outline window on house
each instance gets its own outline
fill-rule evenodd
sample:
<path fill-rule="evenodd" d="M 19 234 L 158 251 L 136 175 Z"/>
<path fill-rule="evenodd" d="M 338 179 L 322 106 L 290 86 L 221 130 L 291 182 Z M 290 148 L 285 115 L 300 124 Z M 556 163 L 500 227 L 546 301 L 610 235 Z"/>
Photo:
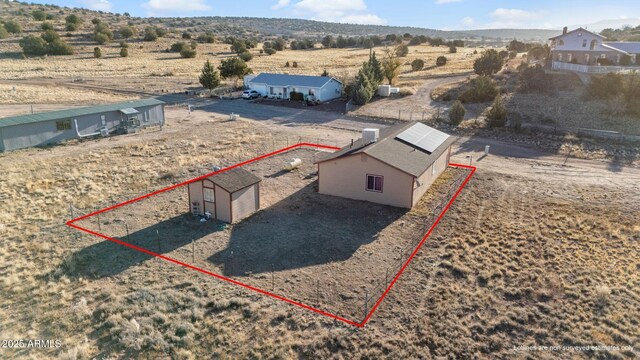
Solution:
<path fill-rule="evenodd" d="M 582 46 L 582 47 L 586 47 L 587 43 L 587 39 L 583 39 Z"/>
<path fill-rule="evenodd" d="M 58 120 L 60 121 L 56 121 L 56 130 L 59 131 L 70 130 L 71 128 L 71 121 L 69 120 Z"/>
<path fill-rule="evenodd" d="M 382 192 L 383 192 L 383 178 L 382 176 L 374 175 L 367 175 L 367 191 Z"/>
<path fill-rule="evenodd" d="M 594 50 L 596 47 L 598 43 L 597 44 L 597 40 L 593 39 L 595 40 L 592 40 L 590 46 L 590 50 Z"/>
<path fill-rule="evenodd" d="M 101 122 L 102 126 L 106 126 L 106 117 L 105 115 L 101 115 Z"/>
<path fill-rule="evenodd" d="M 204 201 L 209 202 L 215 202 L 215 196 L 214 189 L 208 188 L 203 188 L 204 197 Z"/>

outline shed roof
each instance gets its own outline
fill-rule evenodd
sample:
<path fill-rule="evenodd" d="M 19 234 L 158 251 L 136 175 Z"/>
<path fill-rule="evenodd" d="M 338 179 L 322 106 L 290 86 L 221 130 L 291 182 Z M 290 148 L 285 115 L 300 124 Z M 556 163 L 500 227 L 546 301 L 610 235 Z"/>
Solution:
<path fill-rule="evenodd" d="M 368 144 L 364 143 L 363 139 L 359 139 L 351 145 L 345 147 L 316 162 L 319 163 L 352 155 L 364 153 L 374 158 L 413 176 L 418 177 L 424 173 L 457 139 L 455 136 L 449 136 L 432 152 L 426 151 L 417 146 L 408 143 L 397 138 L 397 136 L 419 122 L 415 121 L 397 125 L 380 130 L 380 135 L 378 141 Z"/>
<path fill-rule="evenodd" d="M 267 73 L 262 73 L 257 76 L 248 82 L 254 83 L 285 87 L 290 86 L 296 86 L 320 88 L 332 80 L 335 80 L 340 83 L 340 81 L 331 77 L 302 75 L 281 74 Z"/>
<path fill-rule="evenodd" d="M 255 184 L 261 181 L 261 179 L 252 173 L 240 167 L 236 167 L 208 177 L 208 179 L 218 186 L 221 187 L 230 193 L 236 192 L 247 187 Z"/>
<path fill-rule="evenodd" d="M 164 102 L 153 98 L 143 99 L 118 103 L 99 105 L 95 106 L 78 108 L 54 111 L 32 114 L 23 115 L 3 118 L 0 118 L 0 127 L 4 127 L 46 121 L 65 119 L 86 115 L 116 111 L 138 107 L 164 104 Z"/>
<path fill-rule="evenodd" d="M 640 54 L 640 42 L 605 42 L 604 45 L 623 51 L 630 54 Z"/>

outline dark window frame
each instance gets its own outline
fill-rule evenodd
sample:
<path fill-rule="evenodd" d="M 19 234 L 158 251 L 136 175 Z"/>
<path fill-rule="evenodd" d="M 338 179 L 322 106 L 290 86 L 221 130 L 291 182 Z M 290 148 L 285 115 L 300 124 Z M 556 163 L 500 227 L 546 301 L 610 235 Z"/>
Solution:
<path fill-rule="evenodd" d="M 71 121 L 70 119 L 66 119 L 64 120 L 56 120 L 56 130 L 59 131 L 71 130 Z"/>
<path fill-rule="evenodd" d="M 379 193 L 383 193 L 384 191 L 384 176 L 380 175 L 370 174 L 366 174 L 366 178 L 365 187 L 366 191 L 376 192 Z M 369 179 L 373 177 L 373 185 L 370 189 L 369 183 Z M 377 178 L 378 180 L 379 178 L 379 184 L 375 183 Z M 376 188 L 378 188 L 377 184 L 379 187 L 379 189 Z"/>

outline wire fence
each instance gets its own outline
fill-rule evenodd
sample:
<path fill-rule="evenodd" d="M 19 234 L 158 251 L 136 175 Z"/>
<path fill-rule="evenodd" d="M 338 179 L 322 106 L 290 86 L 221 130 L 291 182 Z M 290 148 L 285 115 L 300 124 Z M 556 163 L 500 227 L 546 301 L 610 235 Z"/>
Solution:
<path fill-rule="evenodd" d="M 263 289 L 336 315 L 360 322 L 364 321 L 370 312 L 416 249 L 423 236 L 417 236 L 408 240 L 398 241 L 399 247 L 387 255 L 385 271 L 377 270 L 375 279 L 364 285 L 349 287 L 333 279 L 317 278 L 313 284 L 306 284 L 306 292 L 296 293 L 295 281 L 290 274 L 273 271 L 257 274 L 262 284 L 269 283 Z M 181 243 L 179 247 L 172 247 L 169 240 L 157 230 L 145 231 L 133 227 L 134 220 L 129 218 L 126 213 L 111 214 L 107 213 L 91 216 L 79 225 L 137 246 L 162 254 L 172 250 L 179 250 L 173 254 L 179 256 L 178 260 L 215 272 L 215 269 L 210 269 L 211 263 L 208 259 L 210 255 L 197 252 L 199 230 L 188 236 L 192 239 L 190 243 Z M 430 229 L 467 176 L 468 172 L 461 172 L 436 199 L 430 202 L 425 213 L 429 214 L 416 231 L 423 235 Z M 145 193 L 138 191 L 118 194 L 90 209 L 82 209 L 69 204 L 69 220 L 145 195 Z M 281 148 L 289 142 L 294 143 L 307 141 L 314 143 L 317 139 L 299 137 L 295 139 L 275 139 L 271 146 L 275 149 Z M 70 228 L 76 241 L 88 235 Z M 247 279 L 256 279 L 252 274 Z M 183 213 L 187 212 L 186 205 Z"/>

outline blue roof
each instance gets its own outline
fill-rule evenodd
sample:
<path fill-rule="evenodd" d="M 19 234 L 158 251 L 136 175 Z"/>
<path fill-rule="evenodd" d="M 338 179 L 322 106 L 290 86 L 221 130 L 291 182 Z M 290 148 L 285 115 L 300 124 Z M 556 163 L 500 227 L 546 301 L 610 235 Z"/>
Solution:
<path fill-rule="evenodd" d="M 630 54 L 640 54 L 640 42 L 605 42 L 604 44 L 626 52 Z"/>
<path fill-rule="evenodd" d="M 63 119 L 86 115 L 122 110 L 124 109 L 165 104 L 164 102 L 153 98 L 136 100 L 112 104 L 99 105 L 90 107 L 85 107 L 54 111 L 16 116 L 0 118 L 0 127 L 4 127 L 29 123 Z"/>
<path fill-rule="evenodd" d="M 331 77 L 300 75 L 280 74 L 266 73 L 262 73 L 248 82 L 254 83 L 271 85 L 272 86 L 280 86 L 284 87 L 291 86 L 309 87 L 320 88 L 332 80 L 339 81 Z"/>

